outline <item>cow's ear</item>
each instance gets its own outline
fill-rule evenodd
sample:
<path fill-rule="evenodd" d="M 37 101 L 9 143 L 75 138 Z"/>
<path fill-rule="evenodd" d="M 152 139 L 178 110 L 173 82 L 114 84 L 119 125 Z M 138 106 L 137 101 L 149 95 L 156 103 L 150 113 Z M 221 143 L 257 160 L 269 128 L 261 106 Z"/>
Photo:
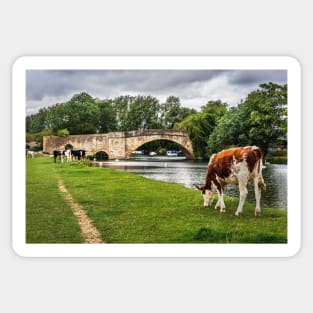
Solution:
<path fill-rule="evenodd" d="M 194 187 L 197 189 L 202 191 L 203 190 L 203 186 L 198 185 L 194 184 Z"/>

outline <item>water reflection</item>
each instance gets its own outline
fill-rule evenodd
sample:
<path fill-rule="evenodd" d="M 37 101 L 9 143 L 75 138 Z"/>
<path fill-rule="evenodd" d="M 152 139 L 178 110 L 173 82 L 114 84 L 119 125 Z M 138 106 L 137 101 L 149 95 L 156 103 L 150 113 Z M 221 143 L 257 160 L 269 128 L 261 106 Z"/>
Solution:
<path fill-rule="evenodd" d="M 102 166 L 109 167 L 133 173 L 152 179 L 171 182 L 175 182 L 183 185 L 189 188 L 193 188 L 193 184 L 203 184 L 205 179 L 207 164 L 207 162 L 197 161 L 181 161 L 177 160 L 173 161 L 167 160 L 162 161 L 159 159 L 154 161 L 150 159 L 151 160 L 143 161 L 119 161 L 95 162 L 93 166 Z M 263 170 L 263 176 L 267 186 L 267 191 L 262 193 L 261 203 L 262 207 L 272 207 L 287 210 L 287 165 L 275 165 L 269 164 Z M 248 186 L 248 191 L 247 202 L 255 203 L 253 183 L 249 181 Z M 238 186 L 228 185 L 227 187 L 226 194 L 234 197 L 238 197 Z"/>

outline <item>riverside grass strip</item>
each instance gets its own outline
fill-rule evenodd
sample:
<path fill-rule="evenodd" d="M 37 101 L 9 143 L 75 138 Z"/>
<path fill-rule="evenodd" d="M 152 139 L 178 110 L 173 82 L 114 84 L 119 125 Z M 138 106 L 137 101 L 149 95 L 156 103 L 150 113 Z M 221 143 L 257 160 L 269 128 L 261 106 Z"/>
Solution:
<path fill-rule="evenodd" d="M 254 206 L 246 202 L 242 217 L 238 218 L 234 215 L 239 199 L 225 198 L 226 208 L 226 213 L 222 214 L 213 208 L 204 208 L 202 198 L 198 191 L 186 188 L 178 184 L 156 181 L 128 173 L 102 168 L 89 167 L 82 162 L 74 162 L 67 164 L 54 164 L 50 158 L 38 158 L 26 162 L 32 162 L 34 167 L 45 169 L 46 175 L 51 175 L 52 168 L 63 181 L 66 188 L 78 204 L 83 206 L 93 223 L 107 243 L 220 243 L 224 244 L 239 243 L 287 243 L 287 213 L 276 209 L 262 209 L 261 217 L 254 217 Z M 41 194 L 47 200 L 52 194 Z M 56 178 L 55 176 L 55 189 L 58 189 Z M 42 224 L 42 230 L 46 230 L 46 225 Z M 27 222 L 32 223 L 31 215 Z M 29 195 L 34 198 L 34 193 Z"/>

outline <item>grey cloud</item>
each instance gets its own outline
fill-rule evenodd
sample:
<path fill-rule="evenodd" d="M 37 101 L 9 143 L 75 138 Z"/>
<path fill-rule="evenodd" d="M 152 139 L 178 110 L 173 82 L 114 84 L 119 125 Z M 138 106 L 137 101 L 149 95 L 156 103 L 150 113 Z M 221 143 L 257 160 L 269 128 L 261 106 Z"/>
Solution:
<path fill-rule="evenodd" d="M 26 96 L 27 100 L 41 100 L 45 97 L 53 97 L 63 95 L 68 93 L 74 90 L 77 85 L 77 79 L 73 72 L 71 75 L 70 71 L 66 73 L 63 73 L 67 71 L 55 71 L 33 70 L 28 70 L 26 73 Z M 68 77 L 73 74 L 72 78 Z"/>
<path fill-rule="evenodd" d="M 187 105 L 198 109 L 209 100 L 214 100 L 219 99 L 227 101 L 232 105 L 236 105 L 240 99 L 244 99 L 250 91 L 257 89 L 259 84 L 270 81 L 283 84 L 287 82 L 287 72 L 282 70 L 171 70 L 150 70 L 145 70 L 28 70 L 26 73 L 26 89 L 27 111 L 33 112 L 42 107 L 69 100 L 75 93 L 86 92 L 93 96 L 101 99 L 112 98 L 122 95 L 129 94 L 134 95 L 141 94 L 154 96 L 161 100 L 168 96 L 173 95 L 178 96 L 181 100 L 183 106 L 185 101 Z"/>
<path fill-rule="evenodd" d="M 229 76 L 229 80 L 230 84 L 239 85 L 245 85 L 243 86 L 259 84 L 266 82 L 282 83 L 286 83 L 287 81 L 287 71 L 285 70 L 240 70 L 236 71 L 230 71 Z"/>
<path fill-rule="evenodd" d="M 211 79 L 223 71 L 189 70 L 103 70 L 57 70 L 29 70 L 27 73 L 27 91 L 26 89 L 27 100 L 41 100 L 46 96 L 59 96 L 63 94 L 68 94 L 72 92 L 79 91 L 93 92 L 98 94 L 102 94 L 125 90 L 126 91 L 135 90 L 138 92 L 151 92 L 176 88 L 194 82 L 203 82 Z"/>

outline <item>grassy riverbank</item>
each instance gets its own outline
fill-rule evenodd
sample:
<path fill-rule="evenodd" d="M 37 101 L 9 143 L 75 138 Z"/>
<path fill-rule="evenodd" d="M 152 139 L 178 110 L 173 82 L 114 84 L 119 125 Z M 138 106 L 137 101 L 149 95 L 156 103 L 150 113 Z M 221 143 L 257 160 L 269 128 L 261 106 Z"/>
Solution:
<path fill-rule="evenodd" d="M 52 163 L 52 159 L 46 158 L 28 158 L 26 164 L 26 243 L 79 243 L 84 241 L 80 234 L 80 229 L 70 207 L 59 192 L 57 181 L 57 173 Z"/>
<path fill-rule="evenodd" d="M 60 194 L 57 185 L 58 176 L 62 179 L 67 189 L 73 197 L 86 211 L 93 223 L 100 232 L 102 239 L 109 243 L 283 243 L 287 242 L 287 213 L 276 209 L 262 209 L 262 217 L 254 218 L 254 205 L 246 204 L 244 208 L 243 216 L 239 218 L 234 215 L 239 199 L 226 198 L 227 213 L 222 214 L 212 208 L 208 209 L 203 207 L 202 197 L 198 191 L 186 188 L 178 184 L 156 181 L 128 173 L 115 171 L 107 168 L 96 168 L 85 166 L 75 162 L 68 164 L 54 164 L 50 158 L 40 157 L 27 160 L 27 242 L 47 242 L 74 243 L 82 242 L 79 227 L 68 205 Z"/>

